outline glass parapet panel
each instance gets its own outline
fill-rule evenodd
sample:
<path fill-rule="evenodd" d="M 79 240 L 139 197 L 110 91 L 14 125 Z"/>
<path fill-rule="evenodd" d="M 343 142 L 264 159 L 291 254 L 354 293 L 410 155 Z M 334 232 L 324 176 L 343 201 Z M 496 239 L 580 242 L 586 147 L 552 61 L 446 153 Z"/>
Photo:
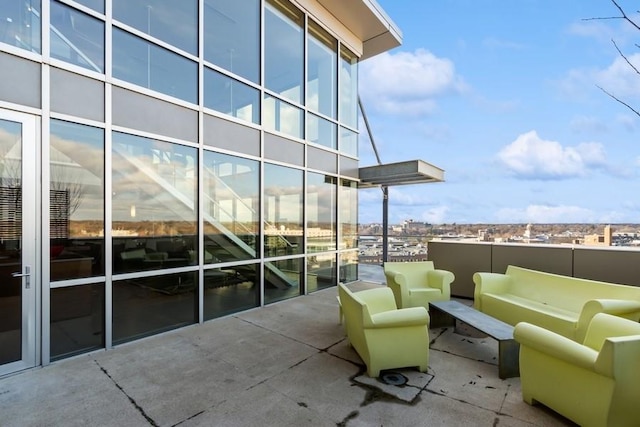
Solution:
<path fill-rule="evenodd" d="M 265 164 L 264 181 L 264 257 L 284 256 L 303 253 L 303 231 L 304 227 L 303 218 L 303 171 L 273 164 Z"/>
<path fill-rule="evenodd" d="M 358 259 L 359 253 L 356 249 L 355 251 L 349 251 L 341 252 L 339 256 L 340 262 L 340 267 L 339 271 L 340 275 L 339 280 L 342 283 L 349 283 L 358 280 Z"/>
<path fill-rule="evenodd" d="M 264 67 L 266 88 L 295 103 L 303 103 L 304 61 L 304 14 L 287 0 L 268 0 L 265 4 L 265 21 L 264 25 L 265 41 Z"/>
<path fill-rule="evenodd" d="M 50 126 L 50 222 L 49 226 L 50 244 L 50 277 L 52 281 L 105 275 L 104 260 L 104 130 L 98 128 L 52 119 Z"/>
<path fill-rule="evenodd" d="M 307 197 L 306 201 L 307 213 L 307 253 L 319 252 L 323 252 L 336 249 L 336 235 L 337 231 L 336 216 L 337 178 L 323 174 L 309 172 L 307 176 Z"/>
<path fill-rule="evenodd" d="M 307 80 L 307 97 L 306 104 L 309 109 L 320 113 L 333 119 L 337 119 L 337 40 L 333 37 L 325 30 L 313 21 L 309 21 L 308 28 Z"/>
<path fill-rule="evenodd" d="M 198 21 L 198 0 L 112 0 L 113 8 L 113 18 L 153 37 L 194 55 L 197 55 Z"/>
<path fill-rule="evenodd" d="M 203 199 L 202 203 L 204 224 L 204 263 L 216 263 L 259 258 L 259 228 L 259 162 L 234 156 L 208 151 L 204 151 L 203 178 Z"/>
<path fill-rule="evenodd" d="M 104 348 L 105 336 L 104 337 L 105 301 L 104 283 L 50 289 L 50 349 L 51 359 L 55 360 L 98 349 Z"/>
<path fill-rule="evenodd" d="M 204 106 L 228 115 L 256 124 L 260 124 L 260 92 L 256 89 L 239 81 L 208 68 L 205 68 L 204 81 Z"/>
<path fill-rule="evenodd" d="M 264 274 L 264 303 L 266 304 L 298 296 L 302 293 L 303 266 L 304 258 L 296 258 L 269 262 L 265 263 Z"/>
<path fill-rule="evenodd" d="M 204 59 L 233 73 L 255 83 L 259 83 L 260 71 L 260 0 L 204 0 Z"/>
<path fill-rule="evenodd" d="M 198 68 L 197 63 L 175 53 L 120 29 L 113 27 L 113 77 L 177 98 L 193 103 L 197 103 L 197 92 Z"/>
<path fill-rule="evenodd" d="M 113 240 L 113 273 L 172 268 L 193 265 L 198 261 L 197 242 L 197 149 L 181 145 L 130 135 L 114 131 L 112 152 L 113 160 L 112 232 Z"/>
<path fill-rule="evenodd" d="M 217 268 L 205 269 L 203 273 L 204 281 L 204 319 L 206 320 L 253 308 L 259 305 L 259 294 L 260 288 L 259 273 L 260 269 L 258 264 L 252 264 L 222 268 Z"/>
<path fill-rule="evenodd" d="M 197 322 L 198 295 L 197 290 L 197 273 L 193 272 L 183 273 L 113 281 L 113 343 L 118 344 L 181 327 Z"/>
<path fill-rule="evenodd" d="M 307 258 L 307 289 L 309 293 L 336 285 L 337 281 L 336 264 L 336 253 L 329 253 L 327 254 L 317 254 Z"/>
<path fill-rule="evenodd" d="M 52 57 L 104 74 L 104 22 L 79 11 L 57 1 L 51 1 L 50 49 Z"/>
<path fill-rule="evenodd" d="M 40 20 L 41 0 L 2 0 L 0 3 L 0 42 L 2 42 L 19 48 L 38 53 L 41 53 L 41 25 Z"/>

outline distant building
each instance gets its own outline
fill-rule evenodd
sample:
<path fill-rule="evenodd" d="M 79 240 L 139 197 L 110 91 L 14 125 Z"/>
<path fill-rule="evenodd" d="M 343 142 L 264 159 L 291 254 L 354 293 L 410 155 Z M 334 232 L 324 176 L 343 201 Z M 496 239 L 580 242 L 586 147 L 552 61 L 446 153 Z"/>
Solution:
<path fill-rule="evenodd" d="M 604 234 L 585 235 L 583 244 L 593 246 L 612 246 L 612 240 L 613 235 L 611 226 L 607 225 L 604 229 Z"/>

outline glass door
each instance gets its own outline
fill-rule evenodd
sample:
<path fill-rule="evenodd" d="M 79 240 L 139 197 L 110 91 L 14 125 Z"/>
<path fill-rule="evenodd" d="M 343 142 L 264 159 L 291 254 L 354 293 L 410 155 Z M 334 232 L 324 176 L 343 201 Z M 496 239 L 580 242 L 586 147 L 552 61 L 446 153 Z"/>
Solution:
<path fill-rule="evenodd" d="M 0 109 L 0 375 L 36 366 L 36 278 L 34 274 L 36 255 L 36 136 L 36 118 L 32 116 Z"/>

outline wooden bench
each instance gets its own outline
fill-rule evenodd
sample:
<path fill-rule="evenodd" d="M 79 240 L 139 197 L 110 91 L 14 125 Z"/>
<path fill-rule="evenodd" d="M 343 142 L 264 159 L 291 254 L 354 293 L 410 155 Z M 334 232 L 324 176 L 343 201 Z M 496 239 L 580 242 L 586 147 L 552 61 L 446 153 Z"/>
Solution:
<path fill-rule="evenodd" d="M 498 341 L 499 346 L 498 359 L 499 377 L 502 379 L 519 376 L 519 344 L 514 340 L 513 335 L 514 327 L 457 301 L 439 301 L 430 303 L 430 307 L 436 310 L 431 310 L 431 319 L 430 328 L 445 326 L 455 326 L 457 331 L 457 321 L 460 321 Z"/>

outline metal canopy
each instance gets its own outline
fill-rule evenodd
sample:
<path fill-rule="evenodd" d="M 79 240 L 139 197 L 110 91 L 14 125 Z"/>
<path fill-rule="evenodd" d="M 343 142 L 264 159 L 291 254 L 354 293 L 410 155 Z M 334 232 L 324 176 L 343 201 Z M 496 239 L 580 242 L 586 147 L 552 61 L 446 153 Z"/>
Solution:
<path fill-rule="evenodd" d="M 444 170 L 430 164 L 421 160 L 413 160 L 395 163 L 383 164 L 359 168 L 359 177 L 360 179 L 359 188 L 370 188 L 380 186 L 389 186 L 443 182 L 444 180 Z"/>

